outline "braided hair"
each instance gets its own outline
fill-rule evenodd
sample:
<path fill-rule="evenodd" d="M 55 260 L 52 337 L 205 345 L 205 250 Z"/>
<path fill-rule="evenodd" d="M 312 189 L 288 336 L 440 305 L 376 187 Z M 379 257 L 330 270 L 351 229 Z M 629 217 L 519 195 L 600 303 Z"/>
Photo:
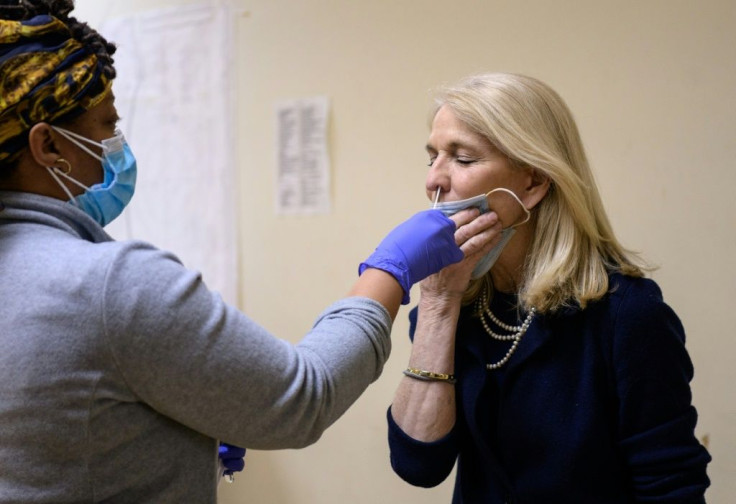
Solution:
<path fill-rule="evenodd" d="M 75 6 L 73 0 L 0 0 L 0 23 L 4 23 L 0 32 L 0 76 L 0 177 L 15 165 L 20 153 L 27 145 L 27 133 L 35 123 L 45 121 L 59 123 L 70 121 L 98 103 L 107 93 L 116 74 L 113 57 L 116 46 L 87 24 L 70 15 Z"/>

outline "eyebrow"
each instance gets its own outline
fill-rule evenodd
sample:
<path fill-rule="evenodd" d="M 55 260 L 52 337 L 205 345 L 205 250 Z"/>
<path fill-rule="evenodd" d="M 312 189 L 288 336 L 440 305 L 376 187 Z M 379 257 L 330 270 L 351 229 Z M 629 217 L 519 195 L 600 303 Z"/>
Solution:
<path fill-rule="evenodd" d="M 453 141 L 448 146 L 450 150 L 456 150 L 460 148 L 464 148 L 472 150 L 477 149 L 477 147 L 464 142 Z M 436 152 L 437 150 L 432 144 L 426 143 L 425 150 L 429 151 Z"/>

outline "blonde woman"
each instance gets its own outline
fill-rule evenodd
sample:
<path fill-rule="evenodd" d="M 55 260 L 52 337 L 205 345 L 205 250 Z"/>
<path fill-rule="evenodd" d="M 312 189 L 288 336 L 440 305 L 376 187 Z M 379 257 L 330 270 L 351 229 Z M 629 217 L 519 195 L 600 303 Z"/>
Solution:
<path fill-rule="evenodd" d="M 711 457 L 694 436 L 696 412 L 691 403 L 692 364 L 684 345 L 684 330 L 674 312 L 664 303 L 658 285 L 645 277 L 642 262 L 618 242 L 608 221 L 571 114 L 561 98 L 545 84 L 528 76 L 498 73 L 470 77 L 439 92 L 427 147 L 431 165 L 426 180 L 427 195 L 448 215 L 471 205 L 497 213 L 503 228 L 495 248 L 485 256 L 472 255 L 421 282 L 419 305 L 411 313 L 412 354 L 388 414 L 392 468 L 409 483 L 427 488 L 443 482 L 458 461 L 453 503 L 629 503 L 636 502 L 701 503 L 709 482 L 705 469 Z"/>

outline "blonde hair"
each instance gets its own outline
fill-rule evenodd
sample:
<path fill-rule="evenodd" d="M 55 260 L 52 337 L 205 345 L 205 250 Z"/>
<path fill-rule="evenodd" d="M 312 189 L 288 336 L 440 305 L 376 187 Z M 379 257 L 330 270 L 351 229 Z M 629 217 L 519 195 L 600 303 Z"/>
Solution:
<path fill-rule="evenodd" d="M 625 249 L 617 240 L 607 217 L 574 120 L 567 106 L 557 93 L 541 81 L 524 75 L 501 73 L 491 73 L 468 77 L 455 85 L 443 88 L 437 95 L 437 109 L 446 104 L 469 127 L 489 139 L 491 143 L 508 156 L 514 166 L 530 166 L 551 180 L 549 192 L 533 210 L 535 228 L 524 268 L 524 277 L 519 290 L 520 304 L 543 313 L 571 305 L 585 306 L 590 302 L 600 298 L 609 290 L 608 273 L 617 272 L 632 276 L 642 276 L 648 268 L 635 253 Z M 490 274 L 471 284 L 465 296 L 466 303 L 476 297 L 484 286 L 491 289 Z"/>

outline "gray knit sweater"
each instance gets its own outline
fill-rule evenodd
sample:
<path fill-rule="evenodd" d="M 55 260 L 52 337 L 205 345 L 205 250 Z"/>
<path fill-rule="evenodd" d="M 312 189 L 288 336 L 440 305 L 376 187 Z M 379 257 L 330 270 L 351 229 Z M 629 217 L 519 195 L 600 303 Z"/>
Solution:
<path fill-rule="evenodd" d="M 0 503 L 210 503 L 216 501 L 217 467 L 217 440 L 255 449 L 299 448 L 314 442 L 379 375 L 390 351 L 390 316 L 380 304 L 366 298 L 349 298 L 333 304 L 318 319 L 314 327 L 297 346 L 276 338 L 207 288 L 199 274 L 183 267 L 176 257 L 143 242 L 114 242 L 95 222 L 69 203 L 30 194 L 0 192 Z"/>

